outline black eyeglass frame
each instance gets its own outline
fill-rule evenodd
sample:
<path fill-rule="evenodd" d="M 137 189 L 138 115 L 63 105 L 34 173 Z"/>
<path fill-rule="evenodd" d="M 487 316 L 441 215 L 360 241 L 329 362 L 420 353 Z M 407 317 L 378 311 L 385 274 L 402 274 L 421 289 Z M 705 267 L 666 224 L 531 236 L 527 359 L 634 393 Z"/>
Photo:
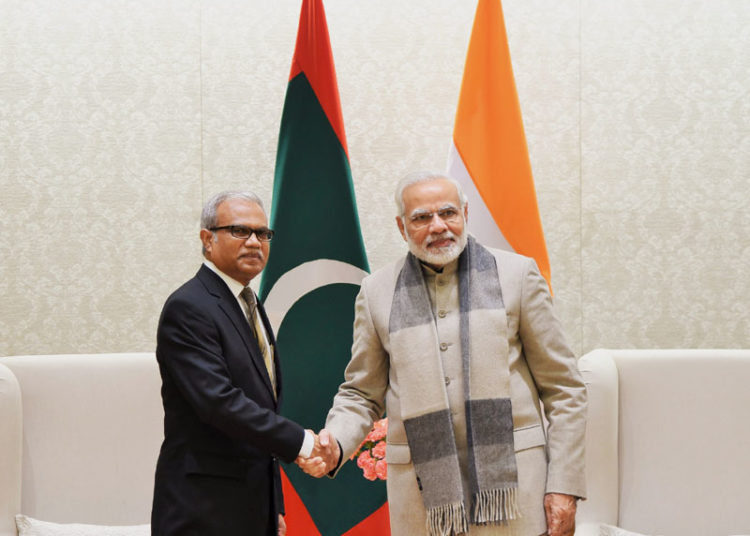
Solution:
<path fill-rule="evenodd" d="M 211 227 L 207 229 L 213 232 L 221 230 L 228 230 L 233 237 L 238 239 L 247 240 L 254 234 L 260 242 L 270 242 L 274 235 L 274 231 L 268 228 L 260 228 L 256 229 L 242 225 L 224 225 L 226 226 Z"/>

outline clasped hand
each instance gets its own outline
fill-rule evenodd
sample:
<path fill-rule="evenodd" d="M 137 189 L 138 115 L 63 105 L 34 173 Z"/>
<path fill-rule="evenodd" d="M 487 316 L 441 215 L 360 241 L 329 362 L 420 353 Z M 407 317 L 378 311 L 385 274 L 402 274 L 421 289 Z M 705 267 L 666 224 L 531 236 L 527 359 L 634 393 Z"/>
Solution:
<path fill-rule="evenodd" d="M 304 472 L 314 477 L 319 478 L 336 468 L 338 464 L 340 456 L 340 450 L 339 445 L 333 436 L 327 429 L 322 429 L 319 434 L 313 434 L 315 437 L 315 444 L 311 455 L 307 458 L 298 457 L 295 462 Z"/>

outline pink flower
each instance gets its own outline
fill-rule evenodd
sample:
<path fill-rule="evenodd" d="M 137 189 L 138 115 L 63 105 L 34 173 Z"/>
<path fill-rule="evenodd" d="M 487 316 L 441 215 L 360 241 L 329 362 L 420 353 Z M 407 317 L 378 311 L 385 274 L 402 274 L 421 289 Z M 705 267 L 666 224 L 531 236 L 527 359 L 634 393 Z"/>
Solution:
<path fill-rule="evenodd" d="M 358 457 L 357 462 L 357 466 L 364 470 L 368 467 L 372 465 L 372 459 L 368 450 L 364 450 Z"/>
<path fill-rule="evenodd" d="M 377 475 L 376 471 L 372 466 L 368 466 L 368 467 L 363 468 L 363 476 L 367 479 L 371 481 L 372 481 L 376 480 L 378 476 Z"/>
<path fill-rule="evenodd" d="M 366 441 L 371 441 L 376 442 L 386 437 L 387 431 L 387 418 L 385 418 L 375 422 L 372 431 L 366 436 Z"/>
<path fill-rule="evenodd" d="M 385 459 L 386 449 L 386 445 L 385 441 L 381 441 L 376 444 L 372 450 L 371 455 L 372 456 L 380 460 Z"/>
<path fill-rule="evenodd" d="M 387 477 L 387 465 L 385 461 L 387 428 L 387 418 L 383 418 L 375 422 L 372 429 L 356 450 L 350 457 L 351 461 L 356 458 L 358 467 L 362 469 L 364 477 L 370 480 L 374 480 L 378 478 L 385 480 Z"/>
<path fill-rule="evenodd" d="M 375 471 L 378 478 L 382 480 L 387 480 L 387 462 L 383 459 L 381 459 L 376 462 L 375 467 Z"/>
<path fill-rule="evenodd" d="M 371 457 L 369 451 L 363 451 L 359 456 L 357 461 L 357 465 L 363 470 L 364 477 L 370 480 L 374 480 L 377 478 L 376 465 L 377 460 Z"/>

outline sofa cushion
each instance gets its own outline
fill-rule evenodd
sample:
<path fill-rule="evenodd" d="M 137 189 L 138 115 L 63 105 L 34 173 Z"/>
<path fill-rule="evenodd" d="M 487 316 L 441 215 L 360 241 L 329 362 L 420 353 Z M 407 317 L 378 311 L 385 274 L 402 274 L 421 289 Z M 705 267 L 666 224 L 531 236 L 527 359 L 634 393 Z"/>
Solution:
<path fill-rule="evenodd" d="M 150 536 L 150 524 L 123 526 L 110 526 L 83 524 L 72 523 L 70 524 L 62 524 L 42 521 L 20 514 L 15 516 L 19 536 Z"/>

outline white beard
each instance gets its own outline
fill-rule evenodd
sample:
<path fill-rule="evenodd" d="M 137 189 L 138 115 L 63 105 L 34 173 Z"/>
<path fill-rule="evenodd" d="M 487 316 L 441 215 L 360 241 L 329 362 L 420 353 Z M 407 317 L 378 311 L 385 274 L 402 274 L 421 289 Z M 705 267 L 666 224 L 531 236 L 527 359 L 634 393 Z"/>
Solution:
<path fill-rule="evenodd" d="M 467 243 L 468 237 L 465 227 L 463 232 L 459 237 L 450 231 L 446 231 L 437 235 L 429 235 L 421 245 L 414 242 L 408 232 L 406 234 L 407 242 L 410 252 L 423 262 L 434 266 L 441 267 L 446 265 L 458 258 L 464 249 Z M 456 237 L 456 241 L 445 247 L 439 248 L 439 251 L 434 251 L 428 250 L 428 245 L 434 241 L 447 239 Z"/>

